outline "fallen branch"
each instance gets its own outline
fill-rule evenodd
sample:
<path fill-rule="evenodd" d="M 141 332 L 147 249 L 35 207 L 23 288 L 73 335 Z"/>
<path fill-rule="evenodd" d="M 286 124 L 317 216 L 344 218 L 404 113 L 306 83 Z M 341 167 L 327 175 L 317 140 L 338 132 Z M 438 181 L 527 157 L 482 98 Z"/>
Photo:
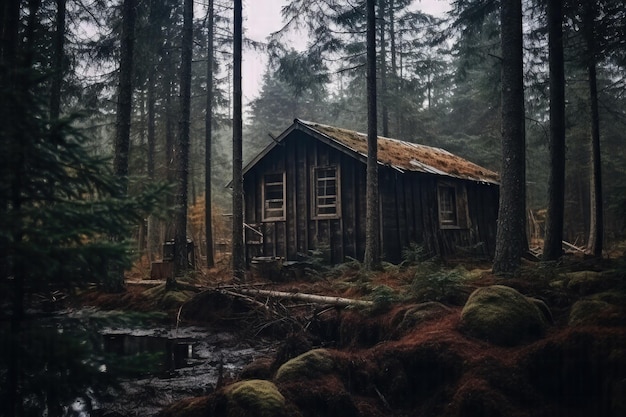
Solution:
<path fill-rule="evenodd" d="M 241 288 L 237 289 L 230 289 L 231 292 L 236 292 L 242 294 L 294 300 L 305 301 L 320 304 L 331 305 L 339 307 L 357 306 L 364 307 L 369 307 L 375 304 L 371 301 L 351 299 L 339 297 L 314 295 L 315 294 L 297 293 L 293 293 L 280 291 L 266 290 L 250 288 Z"/>
<path fill-rule="evenodd" d="M 562 241 L 562 244 L 569 249 L 577 251 L 581 253 L 585 253 L 585 250 L 574 245 L 568 242 L 564 241 Z"/>

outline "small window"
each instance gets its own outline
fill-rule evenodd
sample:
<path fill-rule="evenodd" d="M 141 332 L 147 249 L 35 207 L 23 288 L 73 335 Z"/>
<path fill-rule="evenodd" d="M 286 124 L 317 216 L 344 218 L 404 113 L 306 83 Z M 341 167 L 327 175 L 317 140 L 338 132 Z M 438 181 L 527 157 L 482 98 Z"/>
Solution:
<path fill-rule="evenodd" d="M 439 224 L 441 229 L 466 229 L 470 227 L 470 222 L 469 218 L 467 193 L 465 185 L 462 183 L 442 182 L 438 183 L 437 188 L 438 206 Z"/>
<path fill-rule="evenodd" d="M 277 174 L 269 174 L 264 176 L 263 191 L 263 220 L 268 221 L 285 220 L 285 177 L 284 173 L 279 173 Z"/>
<path fill-rule="evenodd" d="M 458 227 L 457 202 L 456 190 L 454 186 L 442 185 L 438 185 L 438 192 L 439 214 L 439 220 L 441 228 L 450 227 Z"/>
<path fill-rule="evenodd" d="M 337 218 L 339 215 L 339 185 L 338 168 L 335 166 L 330 166 L 326 167 L 318 167 L 314 168 L 313 177 L 314 201 L 313 213 L 315 218 Z"/>

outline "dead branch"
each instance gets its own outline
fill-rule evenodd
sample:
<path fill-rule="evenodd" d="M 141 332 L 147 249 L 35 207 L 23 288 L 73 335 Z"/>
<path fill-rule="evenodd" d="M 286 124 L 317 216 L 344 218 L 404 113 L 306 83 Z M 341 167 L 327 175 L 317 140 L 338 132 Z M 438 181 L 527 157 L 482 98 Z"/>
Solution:
<path fill-rule="evenodd" d="M 373 301 L 351 299 L 339 297 L 314 295 L 315 294 L 282 292 L 284 291 L 265 290 L 253 288 L 241 288 L 237 289 L 232 289 L 229 291 L 248 295 L 257 296 L 304 301 L 317 304 L 330 305 L 341 307 L 355 306 L 364 307 L 369 307 L 373 305 Z"/>

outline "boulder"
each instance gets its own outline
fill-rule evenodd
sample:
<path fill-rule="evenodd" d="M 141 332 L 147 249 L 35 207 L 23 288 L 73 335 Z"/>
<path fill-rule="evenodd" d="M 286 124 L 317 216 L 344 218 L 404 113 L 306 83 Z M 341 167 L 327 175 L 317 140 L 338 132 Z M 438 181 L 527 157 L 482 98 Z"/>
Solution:
<path fill-rule="evenodd" d="M 513 346 L 536 340 L 543 337 L 548 324 L 548 315 L 541 310 L 545 309 L 549 314 L 546 304 L 539 307 L 537 301 L 523 295 L 513 288 L 501 285 L 493 285 L 475 290 L 468 299 L 461 313 L 460 329 L 464 334 L 502 346 Z"/>
<path fill-rule="evenodd" d="M 568 324 L 572 326 L 597 325 L 602 326 L 622 326 L 626 321 L 626 298 L 622 292 L 612 292 L 608 291 L 603 293 L 595 294 L 593 296 L 576 301 L 572 306 L 569 317 Z"/>
<path fill-rule="evenodd" d="M 320 377 L 329 373 L 333 370 L 335 366 L 334 361 L 329 352 L 325 349 L 314 349 L 298 356 L 288 361 L 281 366 L 276 373 L 275 379 L 278 383 L 296 379 L 310 379 Z"/>
<path fill-rule="evenodd" d="M 224 389 L 224 395 L 221 401 L 217 403 L 215 416 L 234 417 L 254 416 L 261 417 L 287 417 L 289 414 L 287 410 L 285 399 L 273 383 L 266 380 L 247 380 L 230 385 Z"/>

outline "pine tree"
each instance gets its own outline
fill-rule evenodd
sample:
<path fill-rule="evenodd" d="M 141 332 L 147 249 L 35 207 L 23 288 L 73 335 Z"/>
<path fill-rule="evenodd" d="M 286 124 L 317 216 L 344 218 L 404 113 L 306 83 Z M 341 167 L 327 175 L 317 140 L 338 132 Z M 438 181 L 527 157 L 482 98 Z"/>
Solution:
<path fill-rule="evenodd" d="M 234 19 L 233 77 L 233 193 L 232 209 L 233 211 L 232 232 L 232 258 L 234 278 L 241 281 L 244 277 L 245 271 L 245 262 L 243 232 L 243 182 L 242 149 L 243 132 L 242 113 L 242 81 L 241 77 L 242 53 L 242 0 L 235 0 L 233 13 Z"/>
<path fill-rule="evenodd" d="M 560 258 L 562 254 L 563 226 L 565 185 L 565 83 L 562 21 L 563 15 L 562 0 L 548 0 L 549 59 L 550 77 L 550 173 L 548 189 L 548 206 L 543 254 L 543 260 L 555 260 Z"/>
<path fill-rule="evenodd" d="M 176 166 L 175 217 L 175 234 L 174 242 L 175 254 L 174 258 L 175 270 L 175 276 L 180 276 L 188 270 L 187 221 L 189 163 L 190 141 L 190 126 L 191 74 L 193 43 L 193 0 L 184 0 L 184 14 L 180 79 L 180 113 L 178 137 L 175 154 Z M 168 287 L 175 285 L 175 278 L 171 277 L 168 281 Z"/>
<path fill-rule="evenodd" d="M 212 140 L 213 126 L 212 122 L 213 116 L 213 102 L 214 98 L 213 91 L 214 44 L 214 26 L 215 22 L 214 11 L 214 0 L 209 0 L 207 14 L 207 64 L 206 87 L 207 92 L 206 103 L 205 126 L 205 228 L 206 250 L 206 259 L 207 267 L 210 268 L 214 267 L 212 220 L 212 183 L 211 179 L 212 169 L 212 152 L 213 138 Z"/>
<path fill-rule="evenodd" d="M 523 253 L 526 249 L 525 226 L 526 189 L 525 176 L 525 130 L 523 66 L 522 8 L 521 0 L 502 1 L 500 9 L 502 65 L 502 163 L 500 194 L 495 254 L 492 271 L 497 274 L 510 274 L 519 268 Z"/>
<path fill-rule="evenodd" d="M 120 192 L 125 196 L 128 192 L 129 158 L 132 103 L 133 88 L 132 84 L 134 37 L 136 14 L 135 0 L 124 0 L 122 8 L 122 24 L 120 60 L 116 121 L 116 129 L 114 163 L 114 171 L 120 178 L 125 185 Z M 119 292 L 124 290 L 124 271 L 112 268 L 109 279 L 106 284 L 107 292 Z M 114 239 L 120 239 L 120 236 L 115 236 Z"/>
<path fill-rule="evenodd" d="M 367 89 L 368 119 L 367 143 L 368 141 L 366 192 L 366 243 L 364 259 L 364 267 L 368 270 L 373 270 L 380 267 L 380 241 L 379 228 L 380 224 L 378 178 L 377 131 L 376 75 L 376 29 L 375 0 L 367 0 Z"/>

